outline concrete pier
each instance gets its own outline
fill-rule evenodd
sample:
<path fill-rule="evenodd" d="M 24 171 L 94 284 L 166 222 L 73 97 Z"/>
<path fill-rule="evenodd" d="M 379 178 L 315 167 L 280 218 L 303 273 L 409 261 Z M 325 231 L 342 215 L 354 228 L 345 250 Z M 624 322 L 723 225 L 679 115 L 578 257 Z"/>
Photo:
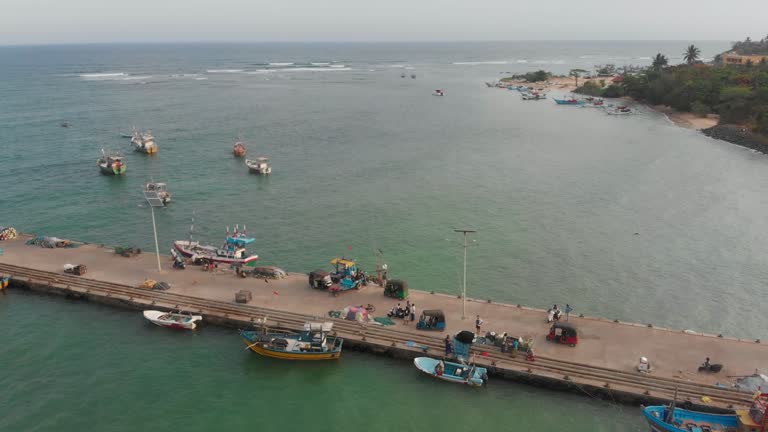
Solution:
<path fill-rule="evenodd" d="M 424 354 L 424 350 L 405 346 L 408 340 L 427 347 L 425 354 L 438 357 L 443 354 L 443 337 L 461 330 L 474 330 L 474 317 L 478 314 L 483 318 L 483 333 L 488 330 L 533 338 L 536 360 L 530 363 L 521 352 L 515 358 L 490 345 L 474 345 L 477 363 L 488 367 L 492 376 L 633 404 L 661 403 L 670 400 L 677 387 L 680 399 L 697 408 L 715 411 L 748 406 L 752 395 L 734 390 L 727 375 L 747 375 L 768 364 L 768 346 L 758 341 L 691 333 L 599 318 L 570 316 L 570 320 L 580 331 L 580 343 L 575 347 L 547 342 L 545 336 L 549 328 L 544 311 L 520 306 L 468 299 L 466 320 L 461 318 L 462 301 L 454 296 L 411 290 L 410 300 L 419 310 L 442 309 L 446 316 L 447 332 L 416 331 L 414 323 L 384 327 L 335 319 L 337 333 L 346 339 L 345 347 L 408 359 Z M 186 270 L 173 270 L 167 257 L 162 272 L 157 272 L 154 253 L 128 258 L 117 255 L 109 248 L 90 245 L 68 249 L 48 249 L 24 245 L 28 237 L 2 242 L 5 253 L 0 258 L 0 273 L 12 275 L 11 287 L 45 292 L 136 309 L 186 309 L 204 314 L 203 330 L 207 323 L 241 328 L 258 319 L 267 318 L 270 326 L 298 330 L 306 319 L 322 318 L 329 321 L 327 312 L 351 305 L 373 304 L 376 308 L 375 316 L 382 316 L 399 301 L 384 296 L 380 287 L 370 286 L 335 297 L 326 292 L 311 289 L 304 274 L 291 273 L 282 281 L 236 277 L 231 271 L 203 272 L 200 267 L 188 266 Z M 145 278 L 168 282 L 173 287 L 167 291 L 154 291 L 136 288 Z M 707 357 L 726 366 L 719 374 L 697 373 L 697 367 Z M 67 264 L 86 264 L 89 273 L 81 277 L 64 274 L 62 268 Z M 652 374 L 639 374 L 635 368 L 641 356 L 649 357 L 653 368 Z M 234 303 L 235 293 L 241 290 L 251 291 L 254 299 L 247 305 Z M 711 402 L 702 402 L 705 395 Z"/>

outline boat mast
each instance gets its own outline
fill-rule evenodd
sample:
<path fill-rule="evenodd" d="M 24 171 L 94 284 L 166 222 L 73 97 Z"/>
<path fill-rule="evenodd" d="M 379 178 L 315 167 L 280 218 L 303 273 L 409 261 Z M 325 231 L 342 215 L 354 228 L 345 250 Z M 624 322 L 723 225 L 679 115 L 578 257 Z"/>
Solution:
<path fill-rule="evenodd" d="M 669 410 L 665 423 L 669 423 L 670 424 L 673 422 L 674 418 L 674 414 L 678 392 L 678 387 L 676 384 L 674 393 L 673 400 L 670 406 Z"/>

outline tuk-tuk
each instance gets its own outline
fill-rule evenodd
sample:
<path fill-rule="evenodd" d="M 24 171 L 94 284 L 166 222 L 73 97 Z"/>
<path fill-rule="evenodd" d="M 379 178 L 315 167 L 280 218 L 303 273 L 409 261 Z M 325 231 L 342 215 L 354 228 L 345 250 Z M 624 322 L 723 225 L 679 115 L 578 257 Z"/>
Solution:
<path fill-rule="evenodd" d="M 309 284 L 311 288 L 316 289 L 328 289 L 332 284 L 330 273 L 326 271 L 322 270 L 315 270 L 309 274 Z"/>
<path fill-rule="evenodd" d="M 416 328 L 422 330 L 436 330 L 441 331 L 445 330 L 445 318 L 442 310 L 426 310 L 421 313 L 420 319 L 417 324 Z"/>
<path fill-rule="evenodd" d="M 407 299 L 409 294 L 408 289 L 408 285 L 406 281 L 400 280 L 388 280 L 385 287 L 384 292 L 384 296 L 396 298 L 402 300 Z"/>
<path fill-rule="evenodd" d="M 330 274 L 333 284 L 339 284 L 341 291 L 356 288 L 364 281 L 364 274 L 359 270 L 355 261 L 344 258 L 334 258 L 330 263 L 335 266 L 335 272 Z"/>
<path fill-rule="evenodd" d="M 547 340 L 563 344 L 567 344 L 573 347 L 578 343 L 578 333 L 576 328 L 572 325 L 568 323 L 556 322 L 551 327 L 549 333 L 546 337 Z"/>

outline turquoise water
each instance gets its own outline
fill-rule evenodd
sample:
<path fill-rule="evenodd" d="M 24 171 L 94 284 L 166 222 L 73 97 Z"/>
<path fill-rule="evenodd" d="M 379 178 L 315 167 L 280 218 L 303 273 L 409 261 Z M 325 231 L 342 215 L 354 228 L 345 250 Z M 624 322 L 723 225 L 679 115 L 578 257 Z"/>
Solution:
<path fill-rule="evenodd" d="M 367 431 L 413 431 L 432 430 L 455 431 L 500 430 L 550 431 L 565 428 L 573 432 L 645 431 L 639 409 L 498 381 L 480 390 L 438 382 L 421 375 L 409 363 L 346 351 L 341 361 L 318 364 L 289 364 L 260 357 L 246 350 L 234 330 L 205 327 L 195 332 L 179 332 L 153 326 L 135 312 L 13 291 L 0 298 L 0 363 L 5 371 L 0 378 L 0 431 L 97 431 L 110 432 L 143 430 L 228 431 L 265 430 Z"/>

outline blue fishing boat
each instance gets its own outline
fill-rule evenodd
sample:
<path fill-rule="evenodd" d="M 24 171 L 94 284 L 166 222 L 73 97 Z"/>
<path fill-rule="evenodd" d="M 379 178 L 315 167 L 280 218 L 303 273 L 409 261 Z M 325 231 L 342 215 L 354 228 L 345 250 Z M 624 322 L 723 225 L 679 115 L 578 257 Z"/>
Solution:
<path fill-rule="evenodd" d="M 571 98 L 563 99 L 559 99 L 553 98 L 554 101 L 559 105 L 583 105 L 586 103 L 584 100 L 580 100 L 572 97 Z"/>
<path fill-rule="evenodd" d="M 487 381 L 487 369 L 470 364 L 470 365 L 449 362 L 426 357 L 419 357 L 414 359 L 414 365 L 422 372 L 426 374 L 445 381 L 477 387 L 484 385 Z"/>
<path fill-rule="evenodd" d="M 248 349 L 260 355 L 279 359 L 304 361 L 333 360 L 339 359 L 342 351 L 343 339 L 339 337 L 330 335 L 334 323 L 328 322 L 306 322 L 304 326 L 304 330 L 298 333 L 276 332 L 268 332 L 265 328 L 260 331 L 241 330 L 240 334 Z"/>
<path fill-rule="evenodd" d="M 736 414 L 712 414 L 677 408 L 673 405 L 669 406 L 650 406 L 643 409 L 643 414 L 652 431 L 659 432 L 705 432 L 722 431 L 745 432 L 765 432 L 765 425 L 766 409 L 768 405 L 768 393 L 757 393 L 749 410 L 736 410 Z"/>

